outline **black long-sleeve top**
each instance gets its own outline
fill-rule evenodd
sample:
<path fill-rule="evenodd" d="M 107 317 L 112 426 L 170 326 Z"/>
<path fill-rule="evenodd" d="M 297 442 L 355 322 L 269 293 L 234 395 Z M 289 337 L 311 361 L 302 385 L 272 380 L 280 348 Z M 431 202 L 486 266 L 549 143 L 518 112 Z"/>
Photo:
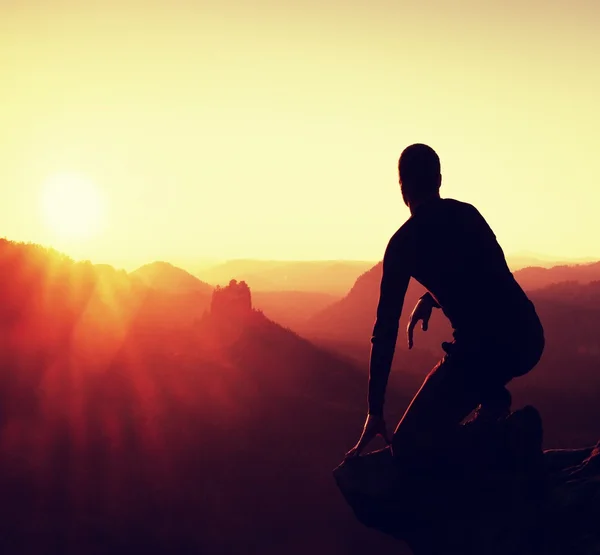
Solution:
<path fill-rule="evenodd" d="M 483 217 L 472 205 L 451 199 L 438 198 L 421 205 L 390 239 L 385 252 L 376 321 L 373 329 L 369 376 L 369 414 L 382 415 L 386 387 L 395 349 L 404 297 L 411 277 L 421 283 L 432 295 L 450 321 L 456 341 L 497 342 L 500 338 L 504 339 L 515 321 L 529 322 L 537 318 L 534 307 L 514 278 L 506 262 L 504 254 L 493 232 Z"/>

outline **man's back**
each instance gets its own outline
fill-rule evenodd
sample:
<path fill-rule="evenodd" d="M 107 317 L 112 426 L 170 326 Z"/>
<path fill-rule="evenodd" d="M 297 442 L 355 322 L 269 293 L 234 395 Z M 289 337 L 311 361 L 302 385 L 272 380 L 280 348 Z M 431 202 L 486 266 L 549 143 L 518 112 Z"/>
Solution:
<path fill-rule="evenodd" d="M 410 274 L 433 294 L 454 327 L 456 337 L 483 338 L 481 334 L 497 339 L 499 331 L 508 334 L 507 326 L 527 321 L 535 312 L 532 304 L 516 281 L 507 265 L 503 252 L 493 232 L 483 217 L 472 205 L 454 200 L 438 198 L 422 205 L 400 229 L 394 238 L 403 254 L 402 258 L 409 266 Z"/>

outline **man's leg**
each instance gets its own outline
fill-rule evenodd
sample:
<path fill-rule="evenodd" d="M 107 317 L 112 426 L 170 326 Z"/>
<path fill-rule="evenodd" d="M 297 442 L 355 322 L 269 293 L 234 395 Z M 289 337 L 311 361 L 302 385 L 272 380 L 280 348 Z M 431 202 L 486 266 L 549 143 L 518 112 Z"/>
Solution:
<path fill-rule="evenodd" d="M 533 338 L 517 346 L 504 345 L 496 350 L 498 355 L 494 357 L 493 371 L 486 374 L 492 379 L 484 392 L 481 403 L 476 410 L 476 415 L 469 423 L 484 425 L 509 415 L 512 402 L 512 397 L 505 385 L 513 379 L 525 375 L 534 368 L 541 356 L 544 346 L 543 332 L 541 331 L 537 335 L 533 333 Z"/>
<path fill-rule="evenodd" d="M 449 442 L 453 441 L 457 426 L 475 409 L 482 404 L 484 409 L 501 417 L 503 412 L 509 412 L 512 399 L 505 386 L 512 378 L 524 375 L 536 365 L 544 349 L 543 331 L 540 326 L 538 334 L 516 347 L 500 343 L 478 346 L 465 347 L 464 343 L 455 341 L 443 344 L 446 355 L 429 374 L 400 421 L 394 433 L 392 444 L 393 457 L 400 462 L 417 462 L 430 454 L 443 453 Z"/>
<path fill-rule="evenodd" d="M 452 354 L 445 356 L 429 374 L 400 421 L 394 433 L 392 444 L 393 456 L 400 462 L 418 461 L 431 454 L 443 452 L 447 441 L 452 441 L 452 437 L 458 426 L 484 399 L 484 392 L 487 388 L 481 381 L 487 369 L 477 365 L 476 359 Z"/>

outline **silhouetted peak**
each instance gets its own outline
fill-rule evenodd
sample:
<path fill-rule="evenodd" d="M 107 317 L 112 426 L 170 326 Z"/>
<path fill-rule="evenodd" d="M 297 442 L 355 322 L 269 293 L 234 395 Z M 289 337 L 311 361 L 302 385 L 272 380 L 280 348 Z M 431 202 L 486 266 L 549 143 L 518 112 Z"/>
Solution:
<path fill-rule="evenodd" d="M 232 277 L 247 280 L 254 292 L 297 291 L 325 293 L 340 296 L 346 293 L 361 272 L 365 271 L 373 264 L 369 262 L 340 260 L 336 261 L 290 261 L 282 260 L 276 261 L 248 259 L 244 260 L 231 260 L 200 272 L 196 275 L 211 284 L 224 283 Z"/>
<path fill-rule="evenodd" d="M 252 301 L 250 288 L 246 282 L 232 279 L 226 287 L 216 286 L 212 295 L 210 311 L 212 316 L 221 316 L 231 318 L 235 318 L 246 317 L 252 313 Z"/>

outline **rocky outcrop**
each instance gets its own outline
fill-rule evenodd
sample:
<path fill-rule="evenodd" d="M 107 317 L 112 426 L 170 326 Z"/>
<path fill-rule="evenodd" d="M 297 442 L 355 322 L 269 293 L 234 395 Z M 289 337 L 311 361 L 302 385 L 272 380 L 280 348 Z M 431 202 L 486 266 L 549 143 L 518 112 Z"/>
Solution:
<path fill-rule="evenodd" d="M 230 318 L 238 318 L 247 316 L 252 313 L 252 302 L 250 289 L 245 281 L 238 282 L 233 278 L 226 287 L 217 286 L 213 292 L 210 309 L 211 315 L 219 317 L 220 316 Z"/>
<path fill-rule="evenodd" d="M 407 542 L 415 555 L 440 555 L 450 553 L 460 555 L 588 555 L 600 553 L 600 445 L 574 450 L 542 450 L 542 426 L 538 411 L 532 407 L 525 407 L 488 430 L 472 431 L 463 426 L 457 433 L 452 449 L 443 451 L 437 460 L 429 459 L 411 470 L 398 469 L 388 448 L 344 462 L 333 471 L 338 487 L 361 523 Z"/>

